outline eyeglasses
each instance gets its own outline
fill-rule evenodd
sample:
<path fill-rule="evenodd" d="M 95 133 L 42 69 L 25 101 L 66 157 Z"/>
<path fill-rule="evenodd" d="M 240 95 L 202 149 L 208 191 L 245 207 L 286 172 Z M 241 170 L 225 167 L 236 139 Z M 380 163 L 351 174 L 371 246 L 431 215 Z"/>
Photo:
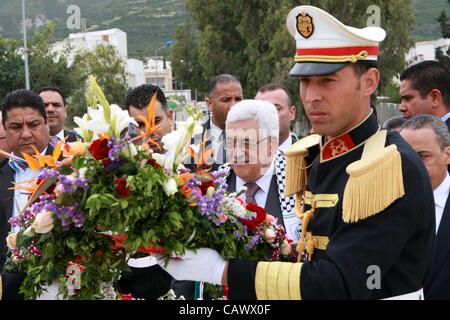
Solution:
<path fill-rule="evenodd" d="M 260 141 L 253 142 L 246 139 L 247 140 L 239 140 L 235 142 L 234 140 L 228 139 L 225 140 L 225 145 L 228 150 L 234 149 L 235 148 L 247 150 L 250 150 L 251 147 L 255 147 L 256 146 L 261 142 L 271 137 L 269 136 L 268 136 L 264 138 L 259 140 Z"/>

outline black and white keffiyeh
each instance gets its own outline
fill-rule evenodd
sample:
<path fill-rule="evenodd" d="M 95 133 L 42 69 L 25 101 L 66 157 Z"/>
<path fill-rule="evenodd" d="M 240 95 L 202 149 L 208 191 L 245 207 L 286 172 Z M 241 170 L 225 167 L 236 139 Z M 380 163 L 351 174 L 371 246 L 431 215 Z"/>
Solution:
<path fill-rule="evenodd" d="M 288 235 L 294 242 L 298 242 L 301 235 L 301 220 L 296 216 L 295 209 L 295 203 L 296 195 L 290 196 L 289 197 L 284 195 L 284 191 L 286 170 L 286 157 L 281 150 L 277 149 L 275 153 L 274 160 L 274 169 L 277 183 L 280 209 L 282 213 L 285 227 Z M 229 176 L 231 169 L 231 163 L 225 163 L 219 167 L 218 171 L 224 171 L 227 177 Z"/>

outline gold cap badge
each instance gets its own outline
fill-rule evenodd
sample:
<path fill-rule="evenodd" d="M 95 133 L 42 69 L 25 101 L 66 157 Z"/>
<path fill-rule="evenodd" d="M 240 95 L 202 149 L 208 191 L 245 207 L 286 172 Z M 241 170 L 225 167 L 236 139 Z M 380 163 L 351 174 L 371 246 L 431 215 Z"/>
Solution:
<path fill-rule="evenodd" d="M 309 38 L 312 34 L 314 30 L 314 26 L 312 22 L 312 18 L 308 13 L 302 12 L 296 16 L 297 22 L 297 29 L 300 34 L 305 38 Z"/>

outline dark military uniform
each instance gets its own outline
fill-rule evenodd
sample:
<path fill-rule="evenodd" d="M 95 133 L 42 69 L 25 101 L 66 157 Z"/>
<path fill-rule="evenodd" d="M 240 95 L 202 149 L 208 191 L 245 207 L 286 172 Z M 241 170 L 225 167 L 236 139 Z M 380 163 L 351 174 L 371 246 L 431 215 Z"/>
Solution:
<path fill-rule="evenodd" d="M 433 193 L 427 172 L 417 153 L 395 132 L 388 132 L 385 141 L 385 146 L 395 144 L 401 157 L 401 171 L 403 179 L 404 195 L 393 201 L 383 210 L 355 220 L 345 222 L 343 216 L 344 191 L 349 181 L 349 174 L 345 171 L 349 165 L 361 159 L 367 139 L 375 134 L 379 129 L 375 118 L 372 114 L 361 124 L 347 133 L 325 143 L 322 136 L 320 146 L 320 153 L 317 154 L 317 145 L 309 148 L 309 161 L 314 157 L 314 162 L 310 170 L 304 199 L 306 212 L 315 207 L 308 223 L 304 220 L 307 225 L 305 235 L 310 261 L 296 264 L 234 260 L 230 261 L 228 272 L 229 295 L 231 299 L 296 299 L 378 299 L 401 295 L 416 291 L 422 288 L 424 279 L 431 265 L 435 226 Z M 377 199 L 376 194 L 361 194 L 367 201 L 353 202 L 353 210 L 358 216 L 359 210 L 364 211 L 365 202 L 373 203 L 384 199 Z M 380 175 L 373 179 L 387 189 L 392 182 L 390 175 Z"/>

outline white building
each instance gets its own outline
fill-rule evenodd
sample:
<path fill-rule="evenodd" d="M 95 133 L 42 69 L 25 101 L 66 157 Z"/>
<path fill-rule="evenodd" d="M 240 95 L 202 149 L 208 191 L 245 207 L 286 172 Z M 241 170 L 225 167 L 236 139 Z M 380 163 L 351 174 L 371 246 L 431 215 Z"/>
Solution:
<path fill-rule="evenodd" d="M 441 38 L 436 40 L 417 42 L 414 47 L 410 48 L 409 52 L 406 55 L 406 65 L 407 67 L 415 63 L 425 60 L 435 60 L 435 48 L 442 48 L 445 53 L 450 45 L 450 39 Z"/>
<path fill-rule="evenodd" d="M 172 86 L 173 81 L 172 72 L 171 68 L 170 61 L 166 61 L 156 58 L 158 57 L 148 58 L 147 64 L 144 69 L 145 79 L 145 83 L 150 84 L 156 85 L 161 88 L 164 92 L 173 90 L 173 84 Z"/>
<path fill-rule="evenodd" d="M 72 46 L 75 50 L 79 49 L 94 50 L 95 47 L 100 44 L 107 45 L 111 45 L 115 47 L 119 55 L 122 59 L 124 63 L 127 76 L 127 83 L 131 88 L 139 85 L 145 83 L 144 74 L 144 66 L 143 62 L 135 59 L 128 59 L 127 46 L 127 34 L 118 28 L 111 29 L 89 32 L 85 32 L 69 34 L 69 37 L 59 42 L 56 42 L 53 46 L 53 50 L 61 52 L 68 45 Z M 73 58 L 74 57 L 69 57 L 69 63 Z"/>

